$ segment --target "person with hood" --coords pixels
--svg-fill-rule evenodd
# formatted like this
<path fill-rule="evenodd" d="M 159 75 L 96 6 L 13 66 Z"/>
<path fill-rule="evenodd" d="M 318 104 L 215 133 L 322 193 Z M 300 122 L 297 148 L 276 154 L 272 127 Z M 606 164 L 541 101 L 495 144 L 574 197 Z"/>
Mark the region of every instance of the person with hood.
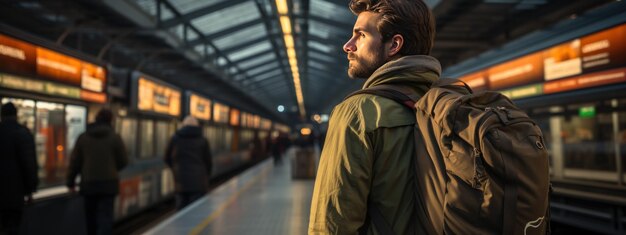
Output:
<path fill-rule="evenodd" d="M 17 110 L 13 103 L 9 102 L 1 106 L 0 115 L 0 149 L 1 153 L 0 158 L 0 198 L 0 234 L 18 234 L 22 216 L 24 204 L 32 202 L 32 193 L 36 192 L 38 181 L 34 138 L 28 129 L 17 122 Z"/>
<path fill-rule="evenodd" d="M 212 153 L 207 139 L 202 136 L 202 130 L 199 126 L 198 122 L 193 116 L 187 116 L 183 121 L 183 127 L 178 130 L 173 136 L 166 149 L 165 162 L 171 169 L 174 176 L 176 196 L 176 205 L 179 210 L 206 194 L 208 190 L 212 167 Z"/>
<path fill-rule="evenodd" d="M 87 126 L 86 132 L 80 135 L 77 140 L 71 156 L 66 185 L 71 192 L 75 192 L 75 181 L 77 176 L 80 175 L 80 193 L 84 199 L 84 205 L 88 234 L 112 234 L 114 201 L 116 195 L 119 191 L 119 177 L 118 172 L 124 168 L 128 163 L 128 159 L 124 144 L 120 136 L 114 132 L 112 125 L 113 115 L 111 111 L 107 109 L 102 109 L 97 113 L 95 122 Z"/>
<path fill-rule="evenodd" d="M 369 94 L 358 94 L 348 98 L 336 106 L 332 112 L 324 146 L 322 151 L 313 193 L 308 230 L 309 234 L 428 234 L 416 220 L 418 213 L 415 200 L 416 190 L 411 161 L 415 156 L 414 135 L 415 113 L 393 100 Z M 357 17 L 351 37 L 343 47 L 349 61 L 348 74 L 351 79 L 366 79 L 363 89 L 388 85 L 399 86 L 420 97 L 426 93 L 433 81 L 438 80 L 441 73 L 440 63 L 429 54 L 433 44 L 435 27 L 433 16 L 425 3 L 420 0 L 352 0 L 348 6 Z M 380 231 L 380 226 L 376 226 L 377 221 L 385 224 L 393 231 Z"/>

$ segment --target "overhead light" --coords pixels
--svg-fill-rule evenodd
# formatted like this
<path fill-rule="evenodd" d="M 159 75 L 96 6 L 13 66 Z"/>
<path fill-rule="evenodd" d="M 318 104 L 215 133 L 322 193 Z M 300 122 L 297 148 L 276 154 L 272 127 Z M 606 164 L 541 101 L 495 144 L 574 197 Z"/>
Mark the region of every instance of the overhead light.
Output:
<path fill-rule="evenodd" d="M 284 34 L 289 35 L 287 34 L 291 34 L 291 24 L 288 16 L 280 16 L 280 23 Z"/>
<path fill-rule="evenodd" d="M 288 8 L 286 0 L 276 0 L 276 4 L 277 8 L 279 14 L 284 15 L 286 15 L 288 11 Z"/>
<path fill-rule="evenodd" d="M 283 105 L 279 105 L 278 104 L 277 109 L 279 112 L 284 112 L 285 108 Z"/>
<path fill-rule="evenodd" d="M 304 107 L 304 103 L 299 72 L 298 68 L 297 57 L 295 49 L 295 44 L 294 39 L 292 33 L 292 27 L 290 19 L 288 13 L 288 6 L 286 0 L 275 0 L 276 5 L 279 16 L 279 20 L 283 34 L 288 59 L 292 74 L 295 92 L 299 110 L 300 110 L 300 117 L 304 120 L 306 113 Z"/>

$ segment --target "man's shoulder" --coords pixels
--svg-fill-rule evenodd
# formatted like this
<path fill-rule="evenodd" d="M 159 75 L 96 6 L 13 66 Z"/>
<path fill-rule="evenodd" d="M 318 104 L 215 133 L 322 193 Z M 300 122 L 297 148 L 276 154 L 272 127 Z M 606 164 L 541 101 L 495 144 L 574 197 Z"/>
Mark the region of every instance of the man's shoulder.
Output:
<path fill-rule="evenodd" d="M 359 94 L 350 97 L 337 105 L 333 111 L 333 116 L 346 121 L 350 120 L 352 123 L 365 125 L 366 129 L 369 130 L 375 129 L 381 127 L 391 127 L 415 124 L 415 117 L 413 112 L 401 104 L 400 104 L 393 100 L 383 97 L 370 94 Z"/>

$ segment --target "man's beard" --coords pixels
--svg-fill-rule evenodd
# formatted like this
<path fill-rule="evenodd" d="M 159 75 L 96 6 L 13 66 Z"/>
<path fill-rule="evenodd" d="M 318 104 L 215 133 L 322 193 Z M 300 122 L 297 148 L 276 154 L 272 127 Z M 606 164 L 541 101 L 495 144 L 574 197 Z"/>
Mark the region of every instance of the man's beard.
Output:
<path fill-rule="evenodd" d="M 381 45 L 381 48 L 375 52 L 373 56 L 373 60 L 365 60 L 355 55 L 349 56 L 352 59 L 349 66 L 348 70 L 348 74 L 350 78 L 355 79 L 359 78 L 366 79 L 370 77 L 379 67 L 386 63 L 382 55 L 382 51 L 383 47 Z"/>

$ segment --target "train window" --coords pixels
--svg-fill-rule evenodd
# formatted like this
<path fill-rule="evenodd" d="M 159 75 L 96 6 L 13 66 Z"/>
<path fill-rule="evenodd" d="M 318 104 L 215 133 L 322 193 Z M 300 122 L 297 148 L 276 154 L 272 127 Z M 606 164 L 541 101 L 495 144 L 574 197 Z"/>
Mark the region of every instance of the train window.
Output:
<path fill-rule="evenodd" d="M 617 123 L 618 130 L 617 137 L 616 141 L 618 145 L 619 157 L 620 158 L 622 167 L 621 168 L 623 173 L 626 168 L 626 112 L 622 110 L 622 112 L 617 113 L 618 118 L 618 125 Z"/>
<path fill-rule="evenodd" d="M 36 112 L 35 127 L 36 125 L 35 140 L 37 159 L 39 165 L 40 187 L 45 187 L 57 184 L 60 184 L 64 182 L 69 159 L 66 157 L 64 149 L 65 145 L 65 123 L 63 105 L 56 103 L 42 102 L 38 101 L 36 104 Z"/>
<path fill-rule="evenodd" d="M 600 107 L 604 103 L 598 102 L 597 103 L 573 105 L 568 106 L 562 124 L 561 134 L 563 147 L 565 174 L 566 177 L 577 178 L 588 180 L 611 181 L 616 181 L 616 155 L 615 148 L 613 112 L 596 112 L 596 107 Z"/>
<path fill-rule="evenodd" d="M 75 143 L 79 136 L 84 132 L 86 128 L 86 124 L 87 120 L 86 119 L 87 111 L 85 107 L 81 106 L 67 105 L 65 111 L 66 111 L 65 116 L 67 128 L 67 144 L 65 150 L 67 156 L 71 156 L 70 155 L 73 149 Z"/>
<path fill-rule="evenodd" d="M 9 102 L 13 102 L 17 109 L 17 114 L 18 122 L 23 125 L 27 127 L 33 134 L 35 130 L 35 101 L 31 100 L 22 99 L 8 98 L 2 98 L 2 104 Z"/>
<path fill-rule="evenodd" d="M 131 159 L 136 156 L 136 146 L 137 120 L 132 118 L 124 117 L 124 118 L 120 117 L 115 121 L 117 122 L 116 126 L 117 130 L 116 131 L 121 137 L 126 149 L 128 155 Z"/>
<path fill-rule="evenodd" d="M 165 155 L 165 149 L 168 143 L 169 138 L 171 137 L 171 133 L 169 131 L 169 126 L 167 122 L 163 121 L 158 121 L 160 122 L 156 122 L 156 136 L 155 134 L 156 140 L 156 156 L 161 157 Z"/>
<path fill-rule="evenodd" d="M 232 149 L 233 137 L 233 129 L 228 127 L 222 127 L 223 133 L 223 141 L 224 139 L 223 145 L 223 149 L 226 150 L 230 150 Z"/>
<path fill-rule="evenodd" d="M 140 146 L 140 153 L 139 158 L 144 159 L 150 158 L 154 157 L 154 122 L 151 120 L 143 119 L 145 120 L 141 120 L 140 141 L 141 145 Z"/>

